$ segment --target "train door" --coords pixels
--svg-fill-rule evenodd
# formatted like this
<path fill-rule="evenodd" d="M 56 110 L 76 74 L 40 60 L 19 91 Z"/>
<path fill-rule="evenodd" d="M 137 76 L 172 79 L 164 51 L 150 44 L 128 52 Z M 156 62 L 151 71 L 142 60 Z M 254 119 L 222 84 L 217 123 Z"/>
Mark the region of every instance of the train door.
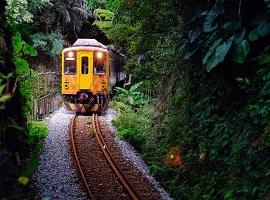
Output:
<path fill-rule="evenodd" d="M 93 53 L 91 52 L 79 52 L 78 55 L 78 66 L 79 84 L 79 88 L 77 89 L 89 90 L 91 89 L 92 79 L 92 73 L 91 73 L 93 69 Z"/>

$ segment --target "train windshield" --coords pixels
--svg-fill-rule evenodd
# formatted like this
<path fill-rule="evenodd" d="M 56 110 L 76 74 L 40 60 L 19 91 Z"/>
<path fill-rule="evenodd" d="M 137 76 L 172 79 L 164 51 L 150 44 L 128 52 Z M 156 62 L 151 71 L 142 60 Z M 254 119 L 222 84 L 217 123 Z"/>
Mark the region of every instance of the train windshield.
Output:
<path fill-rule="evenodd" d="M 94 59 L 94 74 L 105 74 L 106 70 L 106 54 L 105 54 L 101 52 L 97 52 L 96 54 L 95 52 Z"/>
<path fill-rule="evenodd" d="M 65 67 L 64 71 L 65 69 L 65 74 L 73 75 L 76 74 L 76 61 L 74 60 L 65 60 Z"/>
<path fill-rule="evenodd" d="M 64 69 L 65 74 L 70 75 L 72 75 L 76 74 L 76 56 L 74 52 L 69 52 L 65 54 Z"/>

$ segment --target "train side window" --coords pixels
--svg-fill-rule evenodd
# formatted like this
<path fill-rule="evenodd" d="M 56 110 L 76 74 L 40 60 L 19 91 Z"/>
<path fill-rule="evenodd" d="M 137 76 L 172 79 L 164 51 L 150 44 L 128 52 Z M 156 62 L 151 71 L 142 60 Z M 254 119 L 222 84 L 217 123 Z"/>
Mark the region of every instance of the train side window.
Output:
<path fill-rule="evenodd" d="M 96 52 L 98 53 L 95 53 L 94 58 L 94 74 L 100 74 L 104 75 L 106 71 L 106 54 L 100 52 Z"/>
<path fill-rule="evenodd" d="M 69 58 L 66 58 L 65 61 L 65 66 L 64 64 L 65 69 L 64 70 L 66 75 L 72 75 L 76 74 L 76 62 L 74 58 L 73 59 Z"/>
<path fill-rule="evenodd" d="M 88 74 L 88 67 L 89 65 L 88 62 L 89 64 L 88 57 L 82 57 L 81 60 L 81 74 Z"/>

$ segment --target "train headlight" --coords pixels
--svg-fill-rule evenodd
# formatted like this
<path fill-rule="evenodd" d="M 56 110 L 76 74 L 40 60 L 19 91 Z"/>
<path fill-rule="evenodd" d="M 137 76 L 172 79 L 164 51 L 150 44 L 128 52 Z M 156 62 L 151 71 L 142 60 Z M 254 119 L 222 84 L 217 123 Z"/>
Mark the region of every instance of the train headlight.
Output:
<path fill-rule="evenodd" d="M 67 56 L 70 58 L 74 57 L 74 52 L 70 51 L 71 52 L 68 52 Z"/>
<path fill-rule="evenodd" d="M 97 52 L 96 55 L 98 59 L 101 59 L 103 57 L 103 53 L 101 52 Z"/>

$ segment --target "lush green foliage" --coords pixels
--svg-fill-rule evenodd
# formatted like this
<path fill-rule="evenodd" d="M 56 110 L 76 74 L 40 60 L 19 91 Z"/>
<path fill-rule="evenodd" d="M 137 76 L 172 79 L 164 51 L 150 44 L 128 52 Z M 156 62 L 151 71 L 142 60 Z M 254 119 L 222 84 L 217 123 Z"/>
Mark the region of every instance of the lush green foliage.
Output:
<path fill-rule="evenodd" d="M 52 32 L 49 34 L 37 33 L 33 35 L 32 36 L 33 41 L 34 45 L 33 46 L 45 52 L 51 56 L 52 57 L 57 57 L 62 52 L 64 44 L 64 39 L 62 34 L 58 32 Z"/>
<path fill-rule="evenodd" d="M 87 7 L 92 10 L 99 8 L 104 8 L 105 4 L 107 1 L 108 0 L 87 0 Z"/>
<path fill-rule="evenodd" d="M 118 102 L 114 102 L 113 108 L 122 110 L 123 114 L 120 115 L 114 122 L 118 129 L 117 136 L 122 139 L 124 139 L 131 143 L 137 150 L 142 151 L 147 141 L 151 140 L 150 137 L 151 130 L 152 124 L 151 117 L 153 113 L 153 109 L 149 104 L 142 106 L 141 106 L 135 110 L 131 107 L 124 104 L 125 108 L 123 110 L 123 105 Z"/>
<path fill-rule="evenodd" d="M 22 23 L 27 22 L 25 23 L 32 22 L 33 16 L 29 11 L 28 8 L 28 2 L 25 0 L 9 0 L 7 1 L 6 12 L 7 16 L 10 16 L 11 20 L 15 22 L 16 23 Z"/>
<path fill-rule="evenodd" d="M 144 159 L 148 162 L 153 173 L 176 199 L 268 199 L 270 188 L 269 157 L 270 149 L 269 121 L 270 117 L 269 108 L 269 34 L 269 1 L 234 1 L 230 0 L 198 1 L 165 1 L 157 3 L 156 1 L 121 1 L 108 0 L 107 9 L 114 13 L 111 28 L 103 27 L 101 22 L 100 27 L 116 45 L 126 50 L 127 56 L 127 70 L 132 73 L 136 80 L 143 81 L 147 80 L 152 88 L 157 88 L 162 92 L 155 104 L 155 117 L 151 117 L 150 124 L 157 124 L 151 130 L 152 137 L 146 137 L 140 150 Z M 134 118 L 129 109 L 120 104 L 126 112 L 122 115 L 121 122 L 115 123 L 120 129 L 120 133 L 128 138 L 140 136 L 134 129 L 135 125 L 126 123 L 126 119 Z M 173 146 L 180 150 L 183 158 L 179 166 L 168 166 L 164 161 L 164 157 Z M 127 127 L 132 127 L 129 133 Z"/>
<path fill-rule="evenodd" d="M 21 184 L 25 185 L 29 179 L 25 177 L 19 177 L 23 175 L 21 170 L 27 164 L 26 160 L 31 156 L 37 157 L 31 160 L 29 166 L 33 166 L 32 161 L 37 160 L 38 150 L 44 136 L 33 135 L 33 130 L 37 129 L 34 124 L 29 124 L 29 130 L 26 124 L 29 120 L 29 114 L 32 110 L 28 107 L 28 103 L 33 101 L 34 94 L 32 89 L 33 85 L 29 84 L 29 81 L 23 81 L 28 77 L 34 75 L 33 70 L 31 70 L 27 60 L 31 57 L 37 56 L 37 50 L 33 48 L 28 32 L 29 27 L 25 24 L 32 21 L 32 16 L 27 1 L 20 0 L 16 1 L 7 1 L 6 8 L 4 3 L 0 5 L 1 13 L 0 17 L 2 25 L 0 29 L 0 58 L 1 60 L 0 65 L 1 70 L 0 77 L 0 101 L 1 106 L 0 113 L 0 127 L 1 163 L 0 167 L 3 174 L 3 180 L 1 176 L 1 185 L 5 187 L 1 189 L 0 198 L 19 199 L 26 199 L 33 196 L 29 184 L 23 187 Z M 33 171 L 28 166 L 24 175 L 31 176 Z M 40 1 L 40 7 L 44 3 L 49 1 Z M 47 131 L 43 128 L 41 134 Z M 33 143 L 34 141 L 38 143 Z"/>
<path fill-rule="evenodd" d="M 115 88 L 116 93 L 118 94 L 116 98 L 116 102 L 118 100 L 124 103 L 124 104 L 132 106 L 134 108 L 147 103 L 149 102 L 149 97 L 148 97 L 143 93 L 139 91 L 140 87 L 143 83 L 144 82 L 140 82 L 133 85 L 128 89 L 125 89 L 118 87 Z"/>
<path fill-rule="evenodd" d="M 86 10 L 86 2 L 83 0 L 76 1 L 74 0 L 63 1 L 51 0 L 46 6 L 40 7 L 32 10 L 32 13 L 36 15 L 35 21 L 37 26 L 41 28 L 45 33 L 49 33 L 58 29 L 70 29 L 66 31 L 69 31 L 73 33 L 73 32 L 80 29 L 85 19 L 87 19 L 88 15 L 89 15 L 87 11 Z M 40 27 L 44 25 L 46 29 L 44 30 L 44 27 Z"/>
<path fill-rule="evenodd" d="M 19 187 L 16 180 L 20 175 L 20 169 L 16 161 L 16 156 L 20 156 L 21 159 L 25 159 L 28 153 L 25 151 L 27 147 L 27 133 L 23 127 L 22 118 L 18 109 L 20 106 L 16 100 L 19 95 L 18 91 L 15 91 L 16 68 L 19 69 L 19 61 L 25 62 L 19 59 L 22 53 L 31 51 L 26 43 L 23 45 L 19 37 L 19 32 L 17 29 L 17 24 L 8 11 L 6 15 L 1 15 L 4 10 L 5 2 L 1 2 L 0 7 L 1 13 L 0 17 L 2 26 L 0 28 L 0 36 L 1 40 L 0 51 L 0 56 L 1 60 L 0 65 L 1 70 L 0 77 L 1 86 L 0 87 L 1 99 L 0 106 L 0 127 L 1 125 L 0 133 L 1 163 L 0 167 L 2 172 L 1 183 L 2 186 L 0 196 L 1 199 L 7 197 L 13 196 L 14 199 L 16 195 L 16 192 L 23 189 Z"/>
<path fill-rule="evenodd" d="M 95 20 L 94 25 L 96 25 L 102 29 L 102 30 L 107 31 L 105 30 L 110 29 L 114 26 L 112 26 L 112 21 L 114 14 L 108 10 L 97 8 L 99 9 L 95 9 L 94 14 L 95 17 L 99 19 L 97 20 Z"/>
<path fill-rule="evenodd" d="M 128 89 L 117 87 L 115 89 L 117 96 L 115 97 L 112 105 L 114 109 L 117 109 L 121 114 L 114 122 L 118 129 L 117 137 L 124 139 L 131 143 L 137 150 L 142 150 L 144 147 L 146 141 L 149 140 L 151 127 L 151 116 L 153 113 L 153 108 L 149 104 L 150 97 L 147 97 L 144 93 L 140 92 L 140 88 L 144 82 L 140 82 L 133 85 Z"/>
<path fill-rule="evenodd" d="M 181 41 L 180 52 L 184 57 L 184 59 L 192 59 L 200 48 L 206 49 L 209 48 L 203 58 L 203 64 L 209 72 L 220 63 L 224 61 L 227 58 L 238 64 L 244 63 L 248 55 L 253 55 L 250 51 L 250 45 L 260 39 L 267 37 L 270 33 L 270 24 L 268 20 L 269 16 L 269 13 L 265 12 L 255 15 L 252 12 L 246 13 L 250 10 L 242 10 L 242 5 L 239 5 L 238 17 L 231 8 L 222 1 L 216 1 L 213 7 L 209 10 L 198 11 L 186 25 L 190 27 L 183 36 Z M 244 16 L 249 19 L 243 20 Z M 231 16 L 226 17 L 230 12 Z M 203 22 L 198 25 L 198 21 Z M 262 2 L 258 2 L 259 6 Z M 252 23 L 248 24 L 250 20 Z M 244 12 L 242 15 L 241 11 Z"/>
<path fill-rule="evenodd" d="M 39 97 L 39 88 L 37 88 L 37 82 L 36 84 L 37 79 L 35 78 L 37 74 L 37 72 L 31 69 L 31 74 L 27 75 L 29 76 L 23 76 L 25 77 L 20 80 L 19 80 L 17 84 L 18 86 L 18 90 L 20 93 L 20 99 L 17 101 L 20 102 L 21 108 L 20 113 L 21 111 L 21 113 L 27 121 L 31 121 L 33 116 L 32 112 L 36 112 L 33 109 L 34 99 L 40 98 Z"/>
<path fill-rule="evenodd" d="M 89 1 L 88 3 L 84 0 L 68 0 L 64 1 L 52 0 L 7 0 L 0 3 L 0 21 L 1 21 L 0 34 L 0 127 L 1 150 L 0 155 L 1 163 L 0 170 L 5 172 L 0 184 L 5 187 L 0 193 L 0 199 L 4 198 L 17 199 L 32 199 L 33 195 L 29 191 L 29 178 L 36 166 L 39 152 L 46 130 L 44 126 L 31 121 L 33 111 L 33 100 L 38 97 L 37 86 L 35 79 L 36 73 L 47 70 L 52 71 L 59 71 L 59 57 L 64 45 L 69 46 L 79 37 L 85 37 L 92 38 L 97 36 L 100 31 L 93 27 L 89 20 L 94 21 L 91 10 L 101 5 L 106 1 L 99 2 Z M 19 156 L 23 161 L 22 166 L 17 162 L 16 157 Z M 22 174 L 21 168 L 25 167 L 28 160 L 29 162 Z"/>
<path fill-rule="evenodd" d="M 174 6 L 167 2 L 160 4 L 151 2 L 123 1 L 114 1 L 112 0 L 107 2 L 107 8 L 114 13 L 113 17 L 98 18 L 95 22 L 106 34 L 107 37 L 112 40 L 115 47 L 121 49 L 125 48 L 124 52 L 128 57 L 126 65 L 126 70 L 134 75 L 135 80 L 141 80 L 148 81 L 150 86 L 153 88 L 162 84 L 161 80 L 157 80 L 156 77 L 165 78 L 167 75 L 167 67 L 175 62 L 174 55 L 176 55 L 176 45 L 175 40 L 177 37 L 175 28 L 170 28 L 170 25 L 176 22 L 182 23 L 180 19 L 176 19 L 176 21 L 172 18 L 168 22 L 166 19 L 171 17 L 165 16 L 167 12 L 173 13 L 174 9 Z"/>
<path fill-rule="evenodd" d="M 51 0 L 33 0 L 29 1 L 25 0 L 7 0 L 6 13 L 7 16 L 10 23 L 20 24 L 33 22 L 34 15 L 32 14 L 36 11 L 41 9 L 46 6 L 50 6 L 52 5 L 50 1 Z"/>
<path fill-rule="evenodd" d="M 23 41 L 20 34 L 18 32 L 17 35 L 12 37 L 13 51 L 14 49 L 13 57 L 16 68 L 16 74 L 19 75 L 27 75 L 30 71 L 29 65 L 27 61 L 21 57 L 26 55 L 33 56 L 37 56 L 37 52 L 32 46 L 28 44 Z"/>
<path fill-rule="evenodd" d="M 30 160 L 27 165 L 22 172 L 22 175 L 27 177 L 31 177 L 34 172 L 38 166 L 38 163 L 39 155 L 42 149 L 44 140 L 47 135 L 48 131 L 48 125 L 44 122 L 35 121 L 31 121 L 28 125 L 28 129 L 29 135 L 28 142 L 30 146 L 31 144 L 31 149 L 33 150 Z"/>

